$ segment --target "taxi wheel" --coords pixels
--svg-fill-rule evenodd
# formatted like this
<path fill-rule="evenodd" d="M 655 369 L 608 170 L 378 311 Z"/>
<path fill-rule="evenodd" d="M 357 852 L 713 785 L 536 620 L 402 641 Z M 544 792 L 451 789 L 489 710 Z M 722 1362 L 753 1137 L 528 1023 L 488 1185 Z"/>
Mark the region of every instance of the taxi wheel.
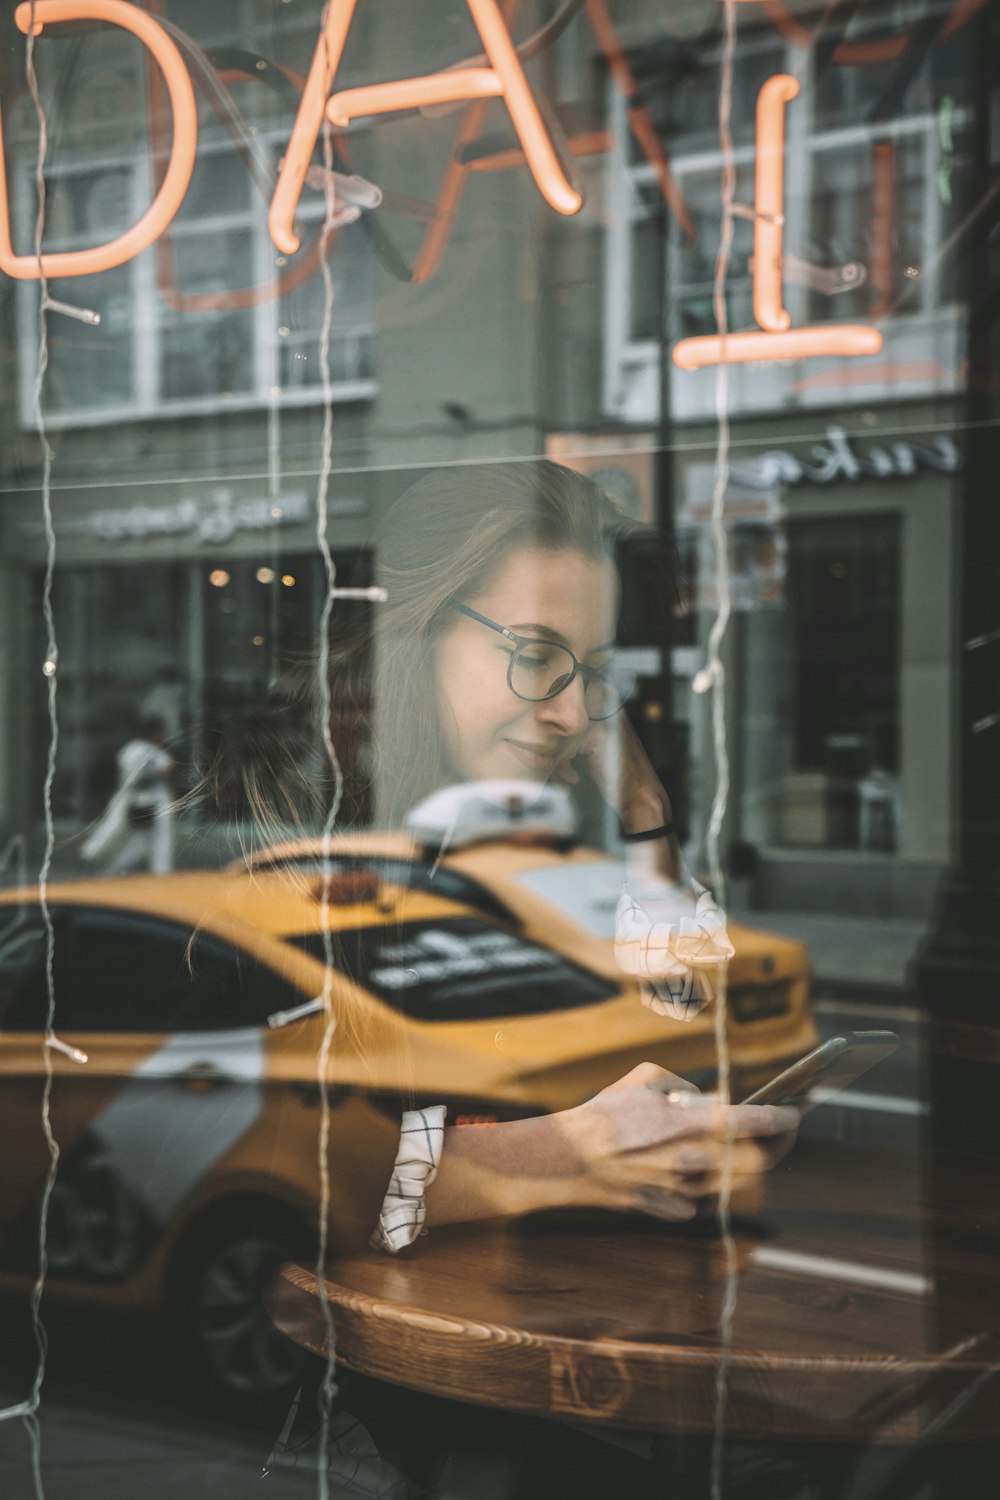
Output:
<path fill-rule="evenodd" d="M 166 1311 L 181 1361 L 178 1374 L 187 1385 L 192 1381 L 227 1405 L 246 1408 L 287 1397 L 299 1383 L 304 1353 L 274 1327 L 263 1305 L 263 1291 L 271 1275 L 282 1262 L 310 1254 L 304 1228 L 292 1215 L 269 1205 L 245 1205 L 192 1226 L 177 1257 Z"/>

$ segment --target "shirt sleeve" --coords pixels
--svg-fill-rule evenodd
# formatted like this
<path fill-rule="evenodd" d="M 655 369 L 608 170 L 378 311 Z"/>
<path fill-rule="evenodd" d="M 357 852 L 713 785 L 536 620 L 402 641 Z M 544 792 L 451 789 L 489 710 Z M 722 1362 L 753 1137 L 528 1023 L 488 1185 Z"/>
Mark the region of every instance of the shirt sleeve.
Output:
<path fill-rule="evenodd" d="M 727 934 L 725 914 L 708 890 L 693 880 L 675 885 L 665 881 L 647 883 L 633 892 L 624 885 L 616 911 L 615 957 L 622 971 L 640 980 L 642 1002 L 656 1013 L 678 1019 L 690 1019 L 714 998 L 720 972 L 735 953 Z"/>
<path fill-rule="evenodd" d="M 436 1176 L 443 1148 L 446 1106 L 436 1105 L 403 1113 L 399 1146 L 388 1190 L 384 1199 L 377 1228 L 372 1237 L 372 1244 L 393 1254 L 411 1244 L 422 1233 L 426 1212 L 424 1194 Z"/>

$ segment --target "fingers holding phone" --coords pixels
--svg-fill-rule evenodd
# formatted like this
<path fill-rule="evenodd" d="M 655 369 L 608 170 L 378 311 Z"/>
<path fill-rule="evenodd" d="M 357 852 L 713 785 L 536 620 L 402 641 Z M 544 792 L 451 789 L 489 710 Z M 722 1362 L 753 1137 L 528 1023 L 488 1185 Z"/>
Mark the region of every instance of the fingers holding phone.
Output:
<path fill-rule="evenodd" d="M 771 1106 L 727 1106 L 716 1095 L 702 1095 L 685 1081 L 649 1062 L 640 1066 L 565 1116 L 580 1167 L 579 1203 L 627 1211 L 641 1211 L 672 1222 L 693 1218 L 699 1203 L 714 1199 L 726 1186 L 744 1208 L 760 1199 L 762 1175 L 789 1146 L 799 1123 L 796 1110 Z"/>

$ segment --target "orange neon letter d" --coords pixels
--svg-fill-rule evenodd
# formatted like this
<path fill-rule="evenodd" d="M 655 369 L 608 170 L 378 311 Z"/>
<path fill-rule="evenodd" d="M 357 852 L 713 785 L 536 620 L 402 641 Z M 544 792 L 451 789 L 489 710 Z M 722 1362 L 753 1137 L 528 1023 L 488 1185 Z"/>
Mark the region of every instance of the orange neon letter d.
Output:
<path fill-rule="evenodd" d="M 582 206 L 582 198 L 567 178 L 554 145 L 495 0 L 466 0 L 491 66 L 447 70 L 434 74 L 348 89 L 327 98 L 339 65 L 357 0 L 329 0 L 325 20 L 271 204 L 269 222 L 272 241 L 285 254 L 295 253 L 300 243 L 292 222 L 324 114 L 336 125 L 345 126 L 353 119 L 442 103 L 498 97 L 505 101 L 529 168 L 543 196 L 556 211 L 571 216 Z"/>
<path fill-rule="evenodd" d="M 35 4 L 21 3 L 15 11 L 15 23 L 26 36 L 34 23 L 35 35 L 41 34 L 45 26 L 68 21 L 95 20 L 118 26 L 132 33 L 151 53 L 163 72 L 173 110 L 173 141 L 169 163 L 161 186 L 147 212 L 124 234 L 95 248 L 41 255 L 17 256 L 13 251 L 1 120 L 0 116 L 0 270 L 13 278 L 70 277 L 96 274 L 127 262 L 149 247 L 171 222 L 183 199 L 194 168 L 197 143 L 197 111 L 192 83 L 178 48 L 168 34 L 151 17 L 124 0 L 35 0 Z"/>

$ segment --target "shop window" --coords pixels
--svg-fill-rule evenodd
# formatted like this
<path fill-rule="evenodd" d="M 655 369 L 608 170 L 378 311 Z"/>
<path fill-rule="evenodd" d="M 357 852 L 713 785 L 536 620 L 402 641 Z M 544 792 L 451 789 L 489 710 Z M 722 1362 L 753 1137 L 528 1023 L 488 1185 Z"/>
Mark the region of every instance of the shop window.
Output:
<path fill-rule="evenodd" d="M 809 200 L 809 233 L 806 252 L 807 260 L 822 267 L 863 267 L 864 280 L 854 289 L 837 292 L 835 301 L 837 316 L 841 321 L 878 319 L 886 315 L 905 317 L 932 310 L 937 301 L 932 249 L 942 241 L 943 200 L 936 183 L 937 143 L 926 117 L 907 130 L 899 128 L 880 138 L 867 126 L 838 131 L 811 143 L 811 176 L 815 186 Z M 808 301 L 808 318 L 819 323 L 829 316 L 831 298 L 811 288 Z M 879 176 L 884 174 L 887 201 L 883 212 L 878 208 Z"/>
<path fill-rule="evenodd" d="M 98 276 L 49 283 L 50 298 L 99 315 L 96 325 L 51 312 L 43 406 L 49 427 L 252 408 L 275 402 L 284 405 L 312 404 L 323 400 L 320 340 L 326 290 L 320 270 L 282 298 L 268 294 L 279 272 L 263 205 L 230 143 L 206 134 L 185 199 L 158 249 Z M 151 198 L 150 163 L 143 148 L 131 155 L 96 162 L 61 152 L 47 169 L 48 201 L 43 248 L 52 252 L 102 242 L 138 220 Z M 329 364 L 333 399 L 362 399 L 374 394 L 369 245 L 357 224 L 342 227 L 331 242 L 329 261 L 334 283 Z M 19 283 L 18 304 L 22 348 L 20 397 L 22 423 L 33 426 L 38 285 L 31 281 Z M 246 288 L 262 289 L 249 307 L 189 310 L 172 304 L 186 296 L 208 296 Z M 33 165 L 23 152 L 17 178 L 17 218 L 22 242 L 34 215 Z M 306 244 L 319 233 L 325 209 L 323 193 L 307 188 L 298 215 Z M 254 140 L 268 167 L 276 167 L 283 144 L 258 132 Z"/>
<path fill-rule="evenodd" d="M 792 659 L 790 685 L 792 768 L 782 787 L 780 843 L 892 851 L 898 843 L 900 531 L 898 516 L 882 516 L 788 521 L 788 637 Z"/>
<path fill-rule="evenodd" d="M 56 575 L 53 599 L 60 650 L 60 741 L 53 795 L 56 817 L 68 816 L 78 823 L 98 815 L 117 785 L 116 754 L 134 733 L 139 719 L 156 716 L 167 722 L 171 754 L 179 763 L 185 759 L 185 743 L 197 710 L 197 688 L 184 668 L 191 655 L 198 618 L 190 608 L 184 566 L 176 563 L 145 567 L 127 567 L 111 563 L 102 567 L 60 569 Z M 34 684 L 31 706 L 32 743 L 40 747 L 48 741 L 47 709 L 43 684 Z M 41 806 L 45 759 L 41 751 L 32 757 L 32 794 L 35 806 Z M 35 573 L 33 615 L 42 649 L 42 573 Z"/>

